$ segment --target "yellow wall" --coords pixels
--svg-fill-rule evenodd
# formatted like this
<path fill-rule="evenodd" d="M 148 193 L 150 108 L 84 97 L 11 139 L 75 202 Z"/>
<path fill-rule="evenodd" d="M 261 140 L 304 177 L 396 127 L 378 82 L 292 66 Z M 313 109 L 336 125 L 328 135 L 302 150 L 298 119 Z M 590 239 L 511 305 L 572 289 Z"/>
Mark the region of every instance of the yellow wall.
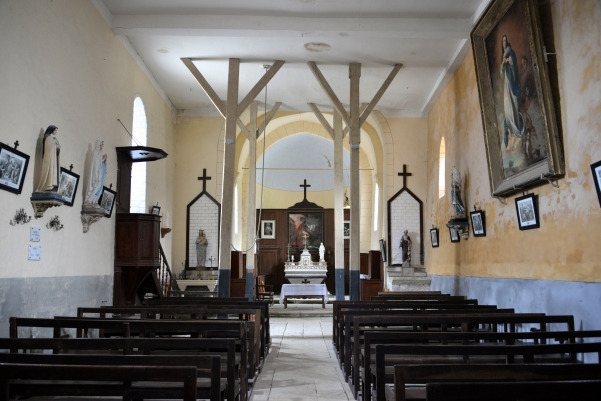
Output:
<path fill-rule="evenodd" d="M 86 276 L 113 276 L 115 214 L 92 225 L 88 233 L 83 234 L 80 214 L 87 177 L 86 158 L 98 138 L 104 140 L 108 158 L 105 185 L 112 183 L 115 190 L 117 181 L 116 146 L 131 146 L 131 138 L 116 119 L 121 119 L 130 132 L 134 99 L 137 94 L 143 98 L 148 119 L 148 146 L 161 148 L 170 154 L 167 159 L 148 164 L 147 205 L 159 203 L 163 211 L 172 210 L 172 191 L 170 178 L 174 172 L 172 111 L 90 1 L 70 0 L 41 1 L 31 0 L 8 0 L 0 2 L 0 85 L 0 141 L 6 143 L 20 142 L 19 149 L 31 157 L 22 193 L 18 195 L 0 190 L 0 219 L 5 225 L 0 232 L 0 278 Z M 32 216 L 33 210 L 29 199 L 37 183 L 34 179 L 41 163 L 40 135 L 50 123 L 59 126 L 58 138 L 61 144 L 60 163 L 64 168 L 73 163 L 73 171 L 82 176 L 73 207 L 62 206 L 48 210 L 43 217 L 21 226 L 11 226 L 7 223 L 21 207 Z M 30 227 L 41 227 L 42 261 L 36 262 L 27 260 Z M 55 233 L 45 227 L 51 217 L 58 215 L 65 228 Z M 161 242 L 170 256 L 171 237 L 166 237 Z"/>
<path fill-rule="evenodd" d="M 439 97 L 429 115 L 428 162 L 426 227 L 433 225 L 440 229 L 440 248 L 431 248 L 429 241 L 426 247 L 426 266 L 429 274 L 597 282 L 601 282 L 601 248 L 598 244 L 598 232 L 601 225 L 601 211 L 591 176 L 590 164 L 601 159 L 601 35 L 601 4 L 597 1 L 557 1 L 552 3 L 556 47 L 558 55 L 562 126 L 567 175 L 559 181 L 559 190 L 547 184 L 528 191 L 538 195 L 541 225 L 539 229 L 520 231 L 517 226 L 514 198 L 522 193 L 507 198 L 507 206 L 491 198 L 478 93 L 473 58 L 470 52 Z M 451 244 L 446 226 L 452 212 L 447 183 L 447 195 L 438 200 L 438 154 L 441 136 L 446 140 L 446 177 L 455 165 L 464 179 L 464 199 L 467 209 L 472 210 L 474 205 L 486 212 L 487 236 Z"/>

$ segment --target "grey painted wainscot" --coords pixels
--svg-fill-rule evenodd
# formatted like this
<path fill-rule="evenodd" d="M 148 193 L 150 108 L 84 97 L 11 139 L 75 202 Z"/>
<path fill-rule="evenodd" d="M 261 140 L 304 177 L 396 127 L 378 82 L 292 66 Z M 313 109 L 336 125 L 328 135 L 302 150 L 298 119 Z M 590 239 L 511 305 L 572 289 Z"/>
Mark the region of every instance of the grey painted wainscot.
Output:
<path fill-rule="evenodd" d="M 9 337 L 9 317 L 33 317 L 50 318 L 56 316 L 76 316 L 76 307 L 83 306 L 94 307 L 112 304 L 113 282 L 113 276 L 79 276 L 0 279 L 0 337 Z M 30 336 L 29 330 L 27 333 L 19 333 L 19 336 Z M 38 333 L 34 330 L 32 334 L 35 338 Z M 47 332 L 42 335 L 47 336 Z"/>

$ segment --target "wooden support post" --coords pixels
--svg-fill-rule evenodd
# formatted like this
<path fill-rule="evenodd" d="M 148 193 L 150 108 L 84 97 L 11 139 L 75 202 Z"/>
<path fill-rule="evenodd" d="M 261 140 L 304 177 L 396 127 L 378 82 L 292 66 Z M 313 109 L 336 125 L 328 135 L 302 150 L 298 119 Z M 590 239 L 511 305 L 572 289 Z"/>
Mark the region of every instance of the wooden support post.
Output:
<path fill-rule="evenodd" d="M 344 203 L 343 164 L 343 144 L 342 119 L 338 112 L 334 111 L 333 129 L 334 149 L 334 234 L 334 248 L 336 264 L 335 269 L 335 292 L 337 301 L 341 301 L 345 299 L 344 261 Z"/>
<path fill-rule="evenodd" d="M 256 245 L 255 241 L 256 225 L 256 155 L 257 135 L 252 134 L 257 131 L 257 117 L 258 105 L 257 101 L 253 101 L 250 105 L 250 121 L 249 150 L 248 188 L 247 211 L 246 240 L 245 249 L 247 249 L 246 254 L 246 280 L 245 297 L 250 301 L 254 301 L 255 259 L 255 253 Z"/>
<path fill-rule="evenodd" d="M 266 127 L 269 123 L 279 108 L 281 106 L 282 102 L 276 102 L 273 108 L 268 114 L 267 116 L 257 129 L 257 140 L 264 131 Z"/>
<path fill-rule="evenodd" d="M 361 73 L 361 64 L 352 62 L 349 66 L 350 88 L 350 132 L 349 136 L 350 150 L 350 225 L 351 230 L 349 252 L 349 284 L 350 300 L 357 301 L 360 299 L 359 293 L 360 263 L 360 228 L 361 206 L 360 201 L 359 152 L 360 142 L 359 85 Z"/>

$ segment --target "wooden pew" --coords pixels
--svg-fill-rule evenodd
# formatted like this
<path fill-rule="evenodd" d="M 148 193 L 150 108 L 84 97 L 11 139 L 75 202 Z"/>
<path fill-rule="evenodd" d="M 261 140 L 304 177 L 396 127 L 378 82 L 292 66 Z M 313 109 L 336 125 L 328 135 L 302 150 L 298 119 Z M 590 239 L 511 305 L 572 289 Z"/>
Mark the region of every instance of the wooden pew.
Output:
<path fill-rule="evenodd" d="M 429 383 L 502 382 L 517 382 L 534 381 L 538 382 L 580 380 L 601 380 L 601 364 L 535 364 L 513 365 L 473 365 L 459 364 L 441 365 L 435 364 L 433 365 L 394 365 L 394 386 L 386 386 L 386 401 L 404 401 L 408 398 L 415 399 L 426 399 L 425 388 L 406 387 L 406 385 L 425 385 Z"/>
<path fill-rule="evenodd" d="M 124 400 L 150 398 L 165 398 L 161 395 L 167 388 L 163 384 L 161 389 L 157 390 L 150 386 L 137 389 L 129 385 L 129 382 L 143 381 L 148 382 L 181 382 L 184 388 L 169 393 L 175 396 L 167 398 L 180 398 L 186 401 L 195 401 L 197 397 L 197 372 L 195 367 L 191 366 L 172 367 L 156 366 L 102 366 L 80 365 L 46 365 L 8 364 L 0 363 L 0 392 L 2 400 L 8 400 L 9 396 L 22 395 L 26 396 L 30 394 L 48 396 L 68 395 L 81 396 L 121 396 Z M 75 384 L 55 384 L 57 380 L 75 382 Z M 119 382 L 119 384 L 110 384 L 101 382 Z M 48 381 L 47 385 L 39 384 Z"/>
<path fill-rule="evenodd" d="M 591 400 L 598 400 L 601 392 L 601 381 L 596 379 L 591 381 L 543 382 L 512 382 L 490 383 L 431 383 L 426 386 L 426 396 L 428 401 L 482 401 L 482 394 L 486 394 L 486 400 L 495 401 L 520 400 L 539 401 L 572 400 L 586 401 Z"/>
<path fill-rule="evenodd" d="M 196 367 L 196 398 L 205 398 L 216 401 L 224 399 L 228 379 L 220 379 L 220 356 L 205 356 L 189 355 L 183 356 L 107 355 L 62 355 L 40 354 L 21 354 L 1 353 L 0 358 L 0 364 L 42 365 L 51 366 L 48 370 L 60 369 L 60 365 L 79 366 L 90 365 L 121 369 L 123 367 L 171 369 L 173 367 Z M 95 396 L 102 395 L 121 395 L 124 388 L 142 398 L 183 398 L 182 391 L 185 387 L 175 387 L 169 382 L 163 383 L 151 373 L 148 378 L 140 379 L 129 386 L 124 384 L 115 386 L 100 382 L 96 384 L 90 383 L 76 385 L 49 383 L 44 385 L 45 389 L 29 381 L 23 381 L 24 377 L 18 377 L 22 380 L 10 382 L 10 393 L 11 399 L 15 397 L 83 395 Z M 96 380 L 92 377 L 86 377 L 87 380 Z M 36 382 L 40 377 L 33 376 Z"/>
<path fill-rule="evenodd" d="M 0 349 L 8 350 L 12 353 L 17 353 L 19 349 L 24 350 L 52 350 L 54 354 L 75 352 L 96 354 L 110 352 L 126 355 L 132 355 L 136 352 L 143 355 L 158 354 L 173 355 L 179 352 L 186 351 L 186 355 L 193 353 L 210 354 L 216 355 L 225 350 L 226 372 L 228 384 L 227 390 L 228 400 L 235 400 L 238 393 L 242 401 L 246 400 L 247 390 L 247 381 L 239 375 L 246 376 L 245 370 L 240 367 L 244 365 L 236 363 L 235 350 L 236 345 L 234 339 L 207 339 L 185 338 L 131 338 L 92 339 L 88 338 L 69 339 L 57 338 L 20 338 L 0 339 Z M 124 324 L 130 325 L 130 321 Z"/>
<path fill-rule="evenodd" d="M 595 343 L 555 344 L 509 345 L 505 346 L 497 344 L 492 345 L 486 344 L 474 345 L 376 345 L 376 352 L 375 366 L 370 367 L 371 373 L 374 377 L 376 400 L 385 400 L 385 382 L 393 380 L 392 375 L 386 376 L 386 367 L 396 365 L 433 363 L 440 364 L 443 360 L 449 363 L 460 363 L 467 358 L 466 363 L 489 363 L 498 358 L 503 358 L 497 363 L 509 363 L 511 359 L 521 355 L 525 363 L 535 363 L 535 356 L 552 355 L 551 359 L 555 360 L 559 363 L 565 363 L 565 358 L 557 357 L 557 355 L 575 355 L 579 353 L 595 353 L 599 359 L 601 352 L 601 342 Z M 576 363 L 575 358 L 569 357 L 570 362 Z M 392 363 L 386 361 L 387 358 L 394 359 Z M 402 357 L 403 363 L 399 360 L 398 356 Z"/>
<path fill-rule="evenodd" d="M 452 296 L 448 294 L 431 294 L 418 292 L 412 293 L 391 293 L 389 292 L 382 295 L 372 296 L 372 301 L 385 300 L 425 300 L 443 300 L 452 301 L 465 300 L 468 298 L 464 296 Z"/>
<path fill-rule="evenodd" d="M 530 340 L 532 344 L 545 343 L 551 340 L 561 343 L 576 343 L 577 339 L 594 339 L 601 342 L 601 330 L 595 331 L 581 331 L 515 332 L 431 332 L 427 333 L 419 332 L 396 332 L 392 331 L 386 332 L 371 331 L 365 333 L 363 353 L 360 363 L 363 375 L 361 381 L 362 397 L 363 401 L 369 401 L 371 397 L 371 378 L 370 369 L 375 363 L 373 356 L 377 344 L 415 344 L 421 342 L 422 345 L 429 344 L 457 344 L 500 343 L 506 345 L 524 344 Z M 513 362 L 511 356 L 509 361 Z"/>

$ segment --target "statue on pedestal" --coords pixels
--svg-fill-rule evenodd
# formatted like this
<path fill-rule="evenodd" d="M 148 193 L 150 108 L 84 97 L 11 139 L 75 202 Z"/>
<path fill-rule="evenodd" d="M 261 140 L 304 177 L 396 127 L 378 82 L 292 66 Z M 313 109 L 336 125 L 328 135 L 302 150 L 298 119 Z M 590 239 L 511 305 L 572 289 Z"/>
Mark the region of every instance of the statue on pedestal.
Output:
<path fill-rule="evenodd" d="M 93 153 L 88 186 L 83 206 L 84 209 L 100 208 L 98 201 L 103 191 L 103 187 L 106 174 L 106 165 L 107 155 L 102 153 L 104 145 L 104 141 L 97 139 Z"/>
<path fill-rule="evenodd" d="M 320 261 L 324 261 L 325 249 L 325 248 L 322 242 L 319 248 Z"/>
<path fill-rule="evenodd" d="M 58 189 L 60 170 L 60 158 L 59 158 L 61 146 L 56 136 L 58 132 L 58 128 L 53 125 L 49 125 L 45 132 L 42 141 L 42 167 L 40 177 L 40 181 L 35 192 L 56 192 Z"/>
<path fill-rule="evenodd" d="M 409 263 L 410 263 L 411 259 L 411 246 L 412 244 L 410 236 L 408 234 L 408 230 L 405 230 L 403 235 L 402 235 L 399 247 L 402 248 L 402 264 Z"/>

